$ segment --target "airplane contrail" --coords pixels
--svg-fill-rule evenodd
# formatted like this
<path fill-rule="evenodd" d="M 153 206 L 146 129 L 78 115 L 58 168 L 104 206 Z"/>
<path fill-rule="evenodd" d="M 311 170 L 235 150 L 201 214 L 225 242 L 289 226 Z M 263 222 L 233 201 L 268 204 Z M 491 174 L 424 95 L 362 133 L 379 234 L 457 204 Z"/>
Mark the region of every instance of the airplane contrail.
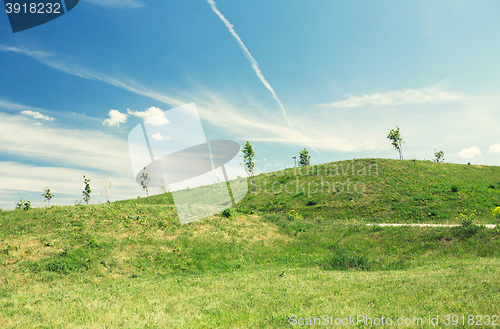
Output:
<path fill-rule="evenodd" d="M 324 157 L 321 153 L 314 148 L 295 128 L 292 123 L 288 118 L 285 109 L 283 105 L 277 96 L 274 90 L 264 77 L 259 68 L 257 61 L 253 57 L 239 36 L 233 28 L 233 26 L 217 8 L 215 2 L 212 0 L 207 0 L 213 10 L 223 22 L 226 26 L 231 34 L 235 38 L 246 57 L 250 63 L 254 71 L 265 87 L 269 90 L 281 109 L 283 115 L 286 120 L 294 132 L 298 134 L 305 142 L 308 146 L 312 148 L 315 152 Z"/>

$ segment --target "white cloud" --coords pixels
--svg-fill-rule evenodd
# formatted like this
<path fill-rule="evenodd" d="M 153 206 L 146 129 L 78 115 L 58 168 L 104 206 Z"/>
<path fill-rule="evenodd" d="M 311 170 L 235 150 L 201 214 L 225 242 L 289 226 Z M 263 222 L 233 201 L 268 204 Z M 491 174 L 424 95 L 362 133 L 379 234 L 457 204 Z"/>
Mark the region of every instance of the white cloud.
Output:
<path fill-rule="evenodd" d="M 135 8 L 139 8 L 144 6 L 144 4 L 139 1 L 135 0 L 83 0 L 86 2 L 93 4 L 109 7 L 122 7 Z"/>
<path fill-rule="evenodd" d="M 497 145 L 491 145 L 488 150 L 488 152 L 495 153 L 500 153 L 500 144 L 495 144 Z"/>
<path fill-rule="evenodd" d="M 28 116 L 30 116 L 36 119 L 43 119 L 49 121 L 53 121 L 54 119 L 54 118 L 47 116 L 44 115 L 39 112 L 35 112 L 30 110 L 26 110 L 21 112 L 21 114 Z"/>
<path fill-rule="evenodd" d="M 163 113 L 163 112 L 164 111 L 159 108 L 155 107 L 151 107 L 143 111 L 133 111 L 129 109 L 126 111 L 131 115 L 133 115 L 141 118 L 145 120 L 150 118 L 158 114 Z"/>
<path fill-rule="evenodd" d="M 37 126 L 41 126 L 42 124 L 39 122 L 35 122 L 37 123 L 33 123 L 33 125 Z"/>
<path fill-rule="evenodd" d="M 356 108 L 370 105 L 373 106 L 394 106 L 408 104 L 413 104 L 435 102 L 440 102 L 444 103 L 461 100 L 465 98 L 465 96 L 459 93 L 452 93 L 438 90 L 437 88 L 424 88 L 422 89 L 408 89 L 396 91 L 391 91 L 384 93 L 377 93 L 369 95 L 365 95 L 358 97 L 350 95 L 346 100 L 324 104 L 319 104 L 316 106 L 327 108 Z"/>
<path fill-rule="evenodd" d="M 136 116 L 145 120 L 146 120 L 154 116 L 158 116 L 157 117 L 154 122 L 151 122 L 151 126 L 152 125 L 156 127 L 164 125 L 170 123 L 170 121 L 164 116 L 164 111 L 159 108 L 155 107 L 151 107 L 143 111 L 133 111 L 129 109 L 126 111 L 131 115 Z M 159 115 L 159 114 L 163 114 L 163 115 Z"/>
<path fill-rule="evenodd" d="M 108 114 L 109 118 L 103 121 L 102 125 L 115 126 L 115 125 L 119 127 L 120 122 L 121 123 L 125 123 L 127 119 L 127 115 L 118 111 L 119 110 L 112 110 L 114 109 L 110 110 Z"/>
<path fill-rule="evenodd" d="M 478 147 L 474 146 L 472 147 L 467 149 L 463 149 L 463 150 L 459 152 L 459 157 L 467 159 L 472 158 L 477 155 L 481 155 L 480 149 Z"/>
<path fill-rule="evenodd" d="M 160 133 L 158 132 L 152 136 L 155 140 L 162 140 L 164 139 Z"/>

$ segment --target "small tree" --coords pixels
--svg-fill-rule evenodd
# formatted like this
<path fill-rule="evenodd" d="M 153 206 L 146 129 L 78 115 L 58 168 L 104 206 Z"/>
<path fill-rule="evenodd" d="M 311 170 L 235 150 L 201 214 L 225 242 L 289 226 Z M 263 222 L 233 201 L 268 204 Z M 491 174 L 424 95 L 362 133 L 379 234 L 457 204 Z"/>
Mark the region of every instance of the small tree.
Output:
<path fill-rule="evenodd" d="M 112 193 L 111 191 L 112 185 L 106 173 L 103 173 L 101 177 L 100 175 L 100 181 L 102 186 L 102 190 L 101 195 L 105 195 L 106 197 L 106 202 L 109 202 L 109 197 Z"/>
<path fill-rule="evenodd" d="M 20 199 L 20 201 L 16 203 L 16 209 L 22 209 L 26 211 L 28 211 L 31 207 L 31 202 L 28 200 L 26 200 Z"/>
<path fill-rule="evenodd" d="M 150 201 L 149 199 L 148 186 L 151 179 L 150 180 L 149 175 L 147 172 L 143 172 L 140 177 L 141 179 L 141 185 L 142 187 L 146 192 L 148 199 L 148 201 Z M 146 170 L 146 167 L 144 167 L 144 170 Z"/>
<path fill-rule="evenodd" d="M 396 129 L 391 129 L 387 135 L 387 139 L 391 140 L 391 144 L 394 148 L 394 149 L 398 151 L 400 159 L 403 159 L 402 148 L 402 144 L 404 144 L 404 143 L 401 137 L 399 128 L 396 124 Z"/>
<path fill-rule="evenodd" d="M 434 154 L 435 158 L 434 161 L 437 162 L 444 162 L 445 158 L 444 157 L 444 152 L 442 150 L 438 151 L 435 148 L 435 152 Z"/>
<path fill-rule="evenodd" d="M 86 203 L 86 205 L 88 205 L 91 198 L 90 194 L 91 194 L 92 191 L 89 183 L 90 183 L 91 180 L 86 178 L 85 174 L 83 177 L 84 179 L 85 188 L 82 194 L 83 195 L 83 199 Z"/>
<path fill-rule="evenodd" d="M 160 184 L 159 191 L 161 194 L 169 192 L 170 190 L 168 186 L 168 185 L 164 179 L 160 179 Z"/>
<path fill-rule="evenodd" d="M 243 152 L 245 170 L 246 170 L 248 175 L 250 176 L 251 175 L 253 180 L 254 174 L 255 164 L 253 160 L 254 156 L 256 153 L 253 149 L 253 148 L 249 141 L 247 141 L 244 145 L 242 152 Z"/>
<path fill-rule="evenodd" d="M 299 166 L 306 166 L 310 165 L 310 158 L 309 153 L 305 148 L 299 152 Z"/>
<path fill-rule="evenodd" d="M 54 195 L 51 193 L 49 188 L 47 186 L 44 190 L 44 193 L 42 195 L 48 203 L 49 208 L 50 206 L 50 200 L 56 195 Z"/>

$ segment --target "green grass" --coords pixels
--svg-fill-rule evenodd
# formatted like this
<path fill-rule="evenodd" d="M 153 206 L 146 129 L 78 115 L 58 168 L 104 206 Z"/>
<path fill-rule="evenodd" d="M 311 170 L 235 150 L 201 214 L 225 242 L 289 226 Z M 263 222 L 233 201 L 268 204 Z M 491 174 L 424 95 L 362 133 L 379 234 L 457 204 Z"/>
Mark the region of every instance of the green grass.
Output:
<path fill-rule="evenodd" d="M 478 166 L 405 160 L 399 161 L 384 159 L 358 159 L 287 170 L 257 176 L 251 193 L 237 208 L 244 211 L 256 211 L 278 213 L 285 213 L 292 209 L 299 211 L 303 216 L 312 218 L 318 216 L 337 221 L 350 221 L 354 219 L 368 222 L 456 223 L 456 216 L 465 209 L 476 209 L 480 223 L 497 223 L 492 214 L 492 209 L 500 205 L 500 167 L 492 166 Z"/>
<path fill-rule="evenodd" d="M 462 314 L 498 314 L 499 286 L 498 259 L 481 258 L 474 260 L 450 260 L 430 263 L 426 266 L 404 271 L 324 271 L 318 268 L 258 268 L 219 273 L 206 273 L 202 275 L 151 275 L 132 278 L 48 277 L 44 279 L 31 279 L 14 283 L 0 291 L 1 316 L 0 321 L 1 327 L 78 328 L 163 328 L 274 328 L 291 327 L 287 320 L 292 314 L 303 318 L 327 315 L 338 317 L 354 316 L 361 314 L 375 317 L 408 318 L 427 318 L 431 315 Z"/>
<path fill-rule="evenodd" d="M 497 201 L 500 188 L 491 188 L 500 173 L 500 168 L 375 159 L 353 161 L 378 165 L 378 175 L 357 177 L 367 185 L 364 193 L 317 193 L 310 196 L 284 193 L 265 193 L 262 183 L 289 179 L 290 171 L 257 176 L 255 180 L 261 191 L 254 187 L 244 200 L 234 209 L 188 225 L 179 224 L 171 195 L 167 194 L 100 205 L 43 208 L 0 212 L 0 327 L 36 328 L 196 328 L 274 328 L 289 327 L 288 318 L 293 314 L 303 318 L 331 315 L 335 318 L 363 314 L 374 317 L 422 317 L 451 314 L 500 314 L 500 271 L 500 229 L 487 229 L 476 225 L 434 228 L 365 226 L 367 222 L 415 222 L 454 223 L 464 209 L 477 210 L 476 223 L 497 223 L 490 213 Z M 303 184 L 322 176 L 313 175 L 297 176 Z M 436 215 L 424 217 L 427 207 L 435 207 Z M 337 181 L 346 178 L 342 175 L 322 178 Z M 412 211 L 424 215 L 420 218 L 409 217 Z M 457 192 L 451 192 L 451 186 L 457 187 Z"/>

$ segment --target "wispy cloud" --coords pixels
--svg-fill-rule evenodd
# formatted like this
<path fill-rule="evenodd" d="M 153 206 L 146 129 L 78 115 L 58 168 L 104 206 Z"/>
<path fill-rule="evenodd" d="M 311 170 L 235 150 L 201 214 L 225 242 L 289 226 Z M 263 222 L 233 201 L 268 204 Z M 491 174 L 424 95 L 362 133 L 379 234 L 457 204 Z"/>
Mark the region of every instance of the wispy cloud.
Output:
<path fill-rule="evenodd" d="M 261 112 L 252 108 L 241 112 L 241 106 L 228 102 L 224 97 L 219 97 L 213 92 L 209 92 L 211 103 L 198 106 L 202 118 L 214 126 L 222 128 L 236 136 L 238 140 L 245 141 L 245 140 L 284 144 L 297 147 L 301 149 L 305 146 L 303 140 L 287 124 L 279 124 L 283 122 L 277 114 Z M 332 117 L 330 112 L 313 117 L 300 115 L 294 118 L 299 124 L 298 128 L 306 133 L 310 142 L 314 144 L 319 150 L 341 152 L 359 152 L 368 150 L 379 151 L 386 149 L 387 145 L 384 133 L 385 129 L 368 117 L 354 122 L 337 117 Z M 337 123 L 333 126 L 331 122 Z"/>
<path fill-rule="evenodd" d="M 34 112 L 47 113 L 55 116 L 59 119 L 64 118 L 74 123 L 74 122 L 84 120 L 87 122 L 93 122 L 95 123 L 102 122 L 102 118 L 98 118 L 86 116 L 83 114 L 79 115 L 75 118 L 76 113 L 70 114 L 63 111 L 44 109 L 36 107 L 30 106 L 24 104 L 16 103 L 0 98 L 0 110 L 19 111 L 29 111 Z M 48 115 L 47 117 L 54 119 Z"/>
<path fill-rule="evenodd" d="M 105 119 L 102 124 L 104 125 L 113 126 L 119 126 L 120 123 L 125 123 L 127 119 L 127 114 L 121 112 L 117 110 L 111 109 L 108 114 L 109 118 Z"/>
<path fill-rule="evenodd" d="M 221 128 L 236 135 L 241 139 L 268 142 L 284 143 L 302 148 L 312 144 L 315 149 L 340 152 L 359 152 L 369 150 L 379 151 L 385 149 L 384 138 L 378 138 L 377 131 L 383 128 L 377 127 L 369 117 L 364 121 L 357 120 L 353 123 L 341 117 L 332 117 L 328 115 L 311 117 L 302 115 L 294 117 L 299 129 L 307 136 L 308 142 L 289 125 L 281 125 L 280 117 L 267 111 L 259 110 L 255 113 L 249 108 L 257 105 L 235 105 L 222 96 L 212 90 L 203 87 L 190 93 L 190 99 L 186 101 L 166 94 L 158 94 L 134 82 L 115 79 L 103 74 L 80 68 L 63 60 L 57 61 L 58 57 L 44 52 L 22 51 L 21 52 L 28 54 L 33 58 L 48 66 L 82 78 L 101 81 L 151 98 L 176 107 L 195 100 L 202 119 L 217 127 Z M 152 107 L 144 111 L 127 110 L 127 114 L 146 119 L 161 112 L 161 109 Z M 335 126 L 332 127 L 331 122 L 336 122 Z"/>
<path fill-rule="evenodd" d="M 43 57 L 52 56 L 52 54 L 46 52 L 40 51 L 33 51 L 16 47 L 1 45 L 0 46 L 0 51 L 14 52 L 17 53 L 23 54 L 34 57 Z"/>
<path fill-rule="evenodd" d="M 212 0 L 207 0 L 215 14 L 219 17 L 228 29 L 239 45 L 243 52 L 246 57 L 250 63 L 252 68 L 255 72 L 258 77 L 265 87 L 269 90 L 279 106 L 285 119 L 295 133 L 299 135 L 309 146 L 319 154 L 321 154 L 297 131 L 292 123 L 289 119 L 286 113 L 285 109 L 283 105 L 276 94 L 274 90 L 265 78 L 262 73 L 257 62 L 251 54 L 239 36 L 233 28 L 233 26 L 217 8 L 215 2 Z"/>
<path fill-rule="evenodd" d="M 40 162 L 63 166 L 82 168 L 110 172 L 114 172 L 132 175 L 127 143 L 119 138 L 105 133 L 101 131 L 57 128 L 48 129 L 41 126 L 34 126 L 22 116 L 0 113 L 0 154 L 6 157 L 31 159 L 35 162 Z"/>
<path fill-rule="evenodd" d="M 42 109 L 25 105 L 11 102 L 0 98 L 0 109 L 5 110 L 24 111 L 22 110 L 38 112 L 41 111 L 45 111 Z"/>
<path fill-rule="evenodd" d="M 112 7 L 139 8 L 144 6 L 146 5 L 141 2 L 136 0 L 82 0 L 84 1 L 92 4 L 99 5 L 107 7 Z"/>
<path fill-rule="evenodd" d="M 25 110 L 26 111 L 21 111 L 21 114 L 24 115 L 33 117 L 35 119 L 41 119 L 49 121 L 53 121 L 54 119 L 54 118 L 47 116 L 44 115 L 37 111 Z"/>
<path fill-rule="evenodd" d="M 478 147 L 474 146 L 469 148 L 461 150 L 458 155 L 462 158 L 467 159 L 472 158 L 477 155 L 481 155 L 480 149 Z"/>
<path fill-rule="evenodd" d="M 355 108 L 367 106 L 395 106 L 407 104 L 414 104 L 436 102 L 446 103 L 461 100 L 465 98 L 464 94 L 441 91 L 436 88 L 424 88 L 422 89 L 408 89 L 360 96 L 349 96 L 346 100 L 324 104 L 319 104 L 316 106 L 327 108 Z"/>
<path fill-rule="evenodd" d="M 495 153 L 500 153 L 500 144 L 495 144 L 497 145 L 493 145 L 489 146 L 488 152 Z"/>
<path fill-rule="evenodd" d="M 67 62 L 67 56 L 55 55 L 54 54 L 41 51 L 31 51 L 23 48 L 0 45 L 0 51 L 15 52 L 29 56 L 54 69 L 82 78 L 104 82 L 119 88 L 157 100 L 175 107 L 185 104 L 184 101 L 162 94 L 153 91 L 131 80 L 127 80 L 110 77 L 104 74 L 92 71 Z"/>
<path fill-rule="evenodd" d="M 0 153 L 4 159 L 13 160 L 0 162 L 0 208 L 4 203 L 10 208 L 19 197 L 25 198 L 29 192 L 35 196 L 30 199 L 36 207 L 43 204 L 40 195 L 44 187 L 49 186 L 56 195 L 53 204 L 72 204 L 76 198 L 81 198 L 82 184 L 82 174 L 92 179 L 91 185 L 94 192 L 93 202 L 99 201 L 98 190 L 98 176 L 104 172 L 108 173 L 116 193 L 112 194 L 114 199 L 122 199 L 134 197 L 141 194 L 140 186 L 136 184 L 132 172 L 127 141 L 101 131 L 85 129 L 63 129 L 55 127 L 48 129 L 38 125 L 33 126 L 29 119 L 23 116 L 0 113 Z M 16 162 L 15 159 L 20 159 L 24 162 L 38 163 L 37 166 Z"/>
<path fill-rule="evenodd" d="M 268 114 L 264 117 L 256 117 L 250 120 L 248 114 L 241 113 L 240 110 L 231 107 L 228 103 L 211 91 L 205 90 L 202 91 L 204 97 L 190 97 L 196 99 L 198 109 L 204 108 L 200 113 L 203 119 L 208 121 L 216 126 L 241 134 L 248 132 L 245 134 L 261 138 L 264 136 L 269 136 L 269 141 L 285 140 L 298 145 L 311 144 L 304 142 L 304 138 L 292 128 L 283 127 L 278 124 L 269 124 L 268 121 L 277 122 L 281 121 L 276 117 L 272 117 Z M 138 94 L 143 95 L 175 107 L 183 105 L 188 102 L 165 94 L 160 94 L 153 91 L 130 80 L 121 80 L 107 76 L 107 75 L 89 70 L 67 62 L 67 56 L 58 56 L 51 53 L 40 51 L 33 51 L 17 47 L 9 47 L 0 45 L 0 51 L 9 51 L 27 55 L 45 65 L 63 72 L 82 78 L 100 81 Z M 131 115 L 146 119 L 162 112 L 159 108 L 152 107 L 144 111 L 133 111 L 129 109 L 127 113 Z M 308 126 L 305 131 L 310 131 Z M 325 145 L 324 140 L 320 144 Z"/>

